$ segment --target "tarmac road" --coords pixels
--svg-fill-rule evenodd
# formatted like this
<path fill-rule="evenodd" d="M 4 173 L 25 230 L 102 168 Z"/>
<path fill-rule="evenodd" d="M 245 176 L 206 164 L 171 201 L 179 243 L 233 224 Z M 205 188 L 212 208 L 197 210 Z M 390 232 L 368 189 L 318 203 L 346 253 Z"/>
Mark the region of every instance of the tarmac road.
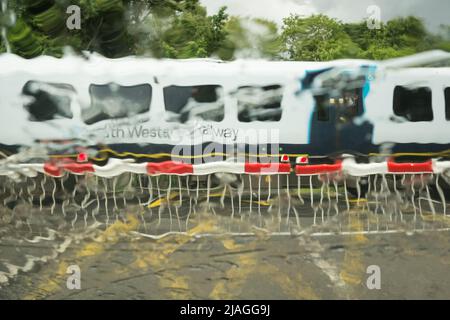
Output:
<path fill-rule="evenodd" d="M 364 199 L 350 199 L 350 210 L 346 210 L 346 204 L 327 202 L 311 205 L 306 195 L 303 204 L 286 194 L 273 203 L 266 201 L 254 202 L 250 211 L 248 200 L 240 215 L 236 205 L 229 199 L 211 199 L 210 208 L 199 203 L 196 209 L 189 215 L 186 200 L 182 206 L 164 204 L 163 200 L 153 203 L 151 212 L 133 203 L 125 203 L 117 210 L 113 210 L 114 203 L 107 203 L 111 211 L 106 219 L 104 207 L 96 217 L 87 212 L 65 209 L 66 216 L 62 215 L 59 207 L 44 206 L 43 210 L 17 207 L 13 218 L 2 212 L 3 223 L 0 229 L 0 299 L 450 299 L 450 230 L 450 217 L 442 214 L 442 209 L 436 201 L 433 214 L 426 198 L 415 206 L 399 205 L 387 199 L 381 209 L 375 204 Z M 68 289 L 67 282 L 71 275 L 67 273 L 71 266 L 79 267 L 81 289 Z"/>

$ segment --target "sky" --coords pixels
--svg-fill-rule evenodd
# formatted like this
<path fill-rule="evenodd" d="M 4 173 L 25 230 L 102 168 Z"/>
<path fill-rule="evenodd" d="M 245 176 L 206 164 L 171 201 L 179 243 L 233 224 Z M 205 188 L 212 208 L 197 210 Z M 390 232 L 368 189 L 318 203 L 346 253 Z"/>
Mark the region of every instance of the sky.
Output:
<path fill-rule="evenodd" d="M 267 18 L 281 24 L 283 19 L 291 14 L 308 15 L 316 13 L 322 13 L 339 19 L 348 22 L 361 20 L 368 17 L 367 8 L 372 5 L 376 5 L 380 8 L 381 20 L 386 21 L 398 16 L 414 15 L 423 18 L 428 28 L 435 31 L 438 29 L 440 24 L 450 24 L 450 0 L 200 0 L 207 8 L 209 13 L 215 13 L 222 6 L 227 6 L 230 14 L 235 15 Z"/>

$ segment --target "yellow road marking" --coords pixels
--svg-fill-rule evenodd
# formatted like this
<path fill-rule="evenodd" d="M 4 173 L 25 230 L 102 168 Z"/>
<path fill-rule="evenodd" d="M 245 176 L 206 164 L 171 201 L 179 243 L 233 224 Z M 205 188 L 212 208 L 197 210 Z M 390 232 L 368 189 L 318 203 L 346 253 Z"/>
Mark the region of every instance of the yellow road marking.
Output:
<path fill-rule="evenodd" d="M 166 204 L 171 200 L 178 196 L 180 194 L 177 192 L 171 192 L 169 196 L 162 196 L 158 199 L 156 199 L 148 205 L 148 208 L 154 208 L 159 207 L 164 204 Z"/>
<path fill-rule="evenodd" d="M 296 275 L 297 279 L 293 279 L 280 270 L 275 266 L 263 263 L 257 259 L 258 257 L 256 252 L 247 252 L 239 255 L 235 265 L 234 265 L 227 270 L 224 278 L 227 280 L 219 280 L 208 296 L 212 299 L 237 299 L 250 275 L 257 274 L 262 275 L 265 279 L 269 279 L 277 283 L 280 287 L 289 297 L 297 299 L 319 299 L 312 288 L 305 284 L 300 273 Z M 244 246 L 238 244 L 232 239 L 223 239 L 222 244 L 228 250 L 233 251 L 237 251 L 243 248 L 247 250 L 255 249 L 258 239 Z"/>
<path fill-rule="evenodd" d="M 173 262 L 175 261 L 170 261 L 170 269 L 169 266 L 169 260 L 171 255 L 185 244 L 191 241 L 194 236 L 201 233 L 211 232 L 216 229 L 215 223 L 211 218 L 203 221 L 193 228 L 189 229 L 186 235 L 179 235 L 167 237 L 156 240 L 153 244 L 152 251 L 147 251 L 143 252 L 139 246 L 135 244 L 131 245 L 135 250 L 135 259 L 129 266 L 134 269 L 146 270 L 151 269 L 158 273 L 162 274 L 159 278 L 160 287 L 163 288 L 171 299 L 192 299 L 192 294 L 189 288 L 190 279 L 184 275 L 179 275 L 171 269 L 178 269 L 181 267 Z M 117 270 L 117 273 L 122 275 L 129 272 L 128 266 L 123 269 Z"/>
<path fill-rule="evenodd" d="M 356 233 L 349 238 L 348 237 L 346 249 L 344 256 L 343 266 L 340 273 L 340 277 L 347 285 L 354 286 L 361 284 L 363 275 L 365 274 L 365 270 L 364 265 L 362 259 L 362 253 L 357 247 L 367 242 L 368 238 L 364 234 L 360 233 Z M 353 211 L 348 212 L 349 224 L 349 230 L 358 232 L 364 230 L 364 226 L 359 217 L 359 212 L 351 210 Z"/>
<path fill-rule="evenodd" d="M 117 221 L 111 225 L 97 237 L 93 243 L 88 243 L 75 253 L 75 258 L 79 259 L 88 257 L 97 256 L 105 251 L 106 246 L 116 243 L 120 238 L 120 236 L 137 228 L 139 221 L 134 215 L 129 214 L 127 217 L 128 223 L 125 223 L 121 221 Z M 35 288 L 31 288 L 31 292 L 24 297 L 25 300 L 34 300 L 51 295 L 60 290 L 61 290 L 65 283 L 64 279 L 67 277 L 66 272 L 69 265 L 68 261 L 72 259 L 65 258 L 58 265 L 56 273 L 49 273 L 48 275 L 44 275 L 42 279 Z"/>
<path fill-rule="evenodd" d="M 169 197 L 169 201 L 174 199 L 178 197 L 180 193 L 176 192 L 172 192 L 168 197 L 165 195 L 161 196 L 160 198 L 156 199 L 148 205 L 148 208 L 155 208 L 168 204 L 168 199 Z M 265 200 L 257 201 L 259 200 L 242 200 L 243 203 L 252 203 L 259 204 L 263 206 L 269 206 L 272 204 L 277 202 L 275 199 L 267 201 Z M 224 196 L 223 192 L 219 192 L 221 193 L 213 193 L 209 194 L 209 199 L 216 198 L 220 198 Z M 227 194 L 225 194 L 225 197 L 227 198 L 230 196 Z M 179 201 L 176 202 L 179 203 Z"/>

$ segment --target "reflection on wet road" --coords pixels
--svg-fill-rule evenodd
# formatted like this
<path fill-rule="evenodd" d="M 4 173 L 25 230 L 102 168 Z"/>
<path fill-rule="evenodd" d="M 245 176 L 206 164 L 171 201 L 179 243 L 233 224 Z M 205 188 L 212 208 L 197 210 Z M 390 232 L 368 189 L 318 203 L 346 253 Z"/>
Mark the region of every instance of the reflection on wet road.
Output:
<path fill-rule="evenodd" d="M 154 188 L 155 198 L 146 205 L 143 200 L 125 196 L 126 189 L 116 196 L 101 200 L 103 205 L 96 210 L 67 205 L 62 211 L 63 203 L 52 203 L 43 198 L 41 211 L 38 198 L 35 206 L 21 202 L 12 209 L 2 208 L 0 251 L 0 299 L 307 299 L 450 298 L 449 264 L 450 217 L 443 214 L 446 203 L 421 194 L 413 195 L 395 190 L 388 195 L 371 190 L 366 197 L 346 194 L 345 190 L 326 185 L 297 190 L 274 186 L 273 194 L 243 191 L 239 197 L 235 189 L 222 187 L 205 193 L 194 188 L 189 192 Z M 81 272 L 81 290 L 67 289 L 68 266 L 78 265 Z M 367 285 L 370 274 L 368 266 L 380 267 L 381 290 L 370 290 Z"/>

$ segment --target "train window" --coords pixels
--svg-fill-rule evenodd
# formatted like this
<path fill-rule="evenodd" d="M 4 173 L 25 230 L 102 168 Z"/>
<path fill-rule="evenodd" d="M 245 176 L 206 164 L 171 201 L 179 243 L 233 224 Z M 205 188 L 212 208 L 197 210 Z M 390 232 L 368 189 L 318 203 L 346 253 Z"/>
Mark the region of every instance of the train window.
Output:
<path fill-rule="evenodd" d="M 91 106 L 82 110 L 82 118 L 86 124 L 90 124 L 109 119 L 116 119 L 125 118 L 139 114 L 145 113 L 149 111 L 152 97 L 152 87 L 148 84 L 144 84 L 133 86 L 123 86 L 113 83 L 102 85 L 91 84 L 89 90 L 91 98 Z"/>
<path fill-rule="evenodd" d="M 196 86 L 169 86 L 164 88 L 164 96 L 165 108 L 168 113 L 168 121 L 184 123 L 191 119 L 197 118 L 208 121 L 213 121 L 218 122 L 223 120 L 224 116 L 224 111 L 223 88 L 217 85 L 200 85 Z"/>
<path fill-rule="evenodd" d="M 264 121 L 280 121 L 282 115 L 281 100 L 282 102 L 283 88 L 279 85 L 271 85 L 267 86 L 245 86 L 239 87 L 237 92 L 238 108 L 238 120 L 241 122 Z"/>
<path fill-rule="evenodd" d="M 432 101 L 432 96 L 431 89 L 427 87 L 412 88 L 408 88 L 401 86 L 396 86 L 394 90 L 394 102 L 393 104 L 394 114 L 404 118 L 411 122 L 418 122 L 431 121 L 433 120 Z"/>
<path fill-rule="evenodd" d="M 350 121 L 354 118 L 363 114 L 364 113 L 362 93 L 362 88 L 356 88 L 358 89 L 347 90 L 343 91 L 339 96 L 331 96 L 327 94 L 315 95 L 314 97 L 316 104 L 316 113 L 318 121 L 329 121 L 330 117 L 330 112 L 332 108 L 339 121 L 344 122 Z"/>
<path fill-rule="evenodd" d="M 319 121 L 324 122 L 329 121 L 330 115 L 329 98 L 325 95 L 315 95 L 314 98 L 316 103 L 316 107 L 315 116 L 318 122 Z"/>
<path fill-rule="evenodd" d="M 29 81 L 23 86 L 22 93 L 25 97 L 29 98 L 24 105 L 25 109 L 29 112 L 30 117 L 29 121 L 45 121 L 60 118 L 72 118 L 73 116 L 71 109 L 71 97 L 74 95 L 75 91 L 74 87 L 68 84 L 51 83 L 36 81 Z"/>
<path fill-rule="evenodd" d="M 446 88 L 444 92 L 445 92 L 445 108 L 446 120 L 449 120 L 450 122 L 450 87 L 448 88 Z"/>

